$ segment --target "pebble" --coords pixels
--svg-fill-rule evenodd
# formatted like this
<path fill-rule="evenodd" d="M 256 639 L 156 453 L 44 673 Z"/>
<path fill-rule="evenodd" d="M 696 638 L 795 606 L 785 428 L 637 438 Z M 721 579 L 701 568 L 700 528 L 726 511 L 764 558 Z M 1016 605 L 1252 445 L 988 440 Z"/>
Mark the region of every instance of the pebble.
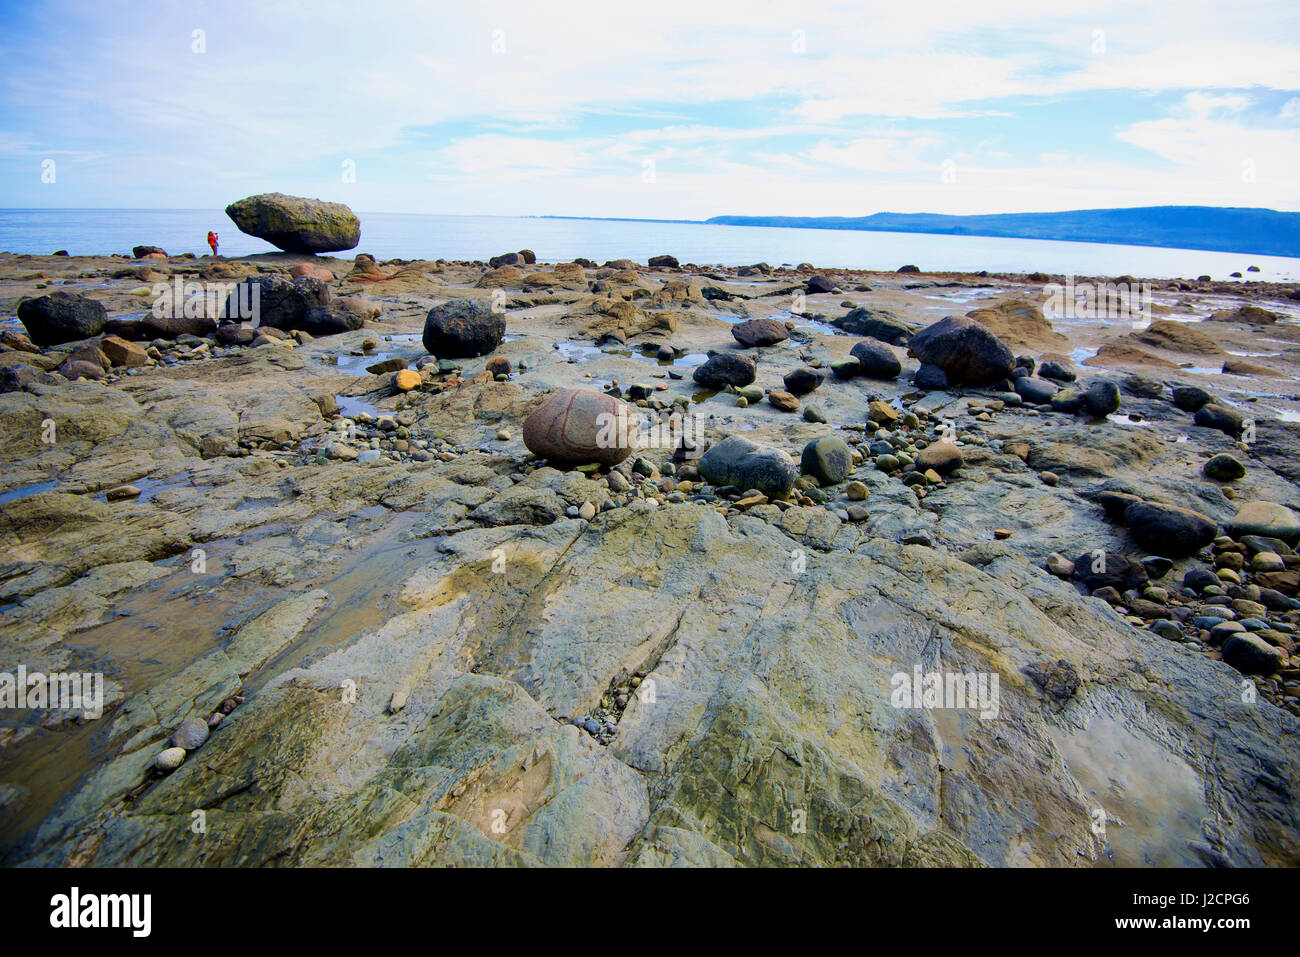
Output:
<path fill-rule="evenodd" d="M 172 747 L 164 750 L 156 756 L 154 765 L 157 770 L 164 772 L 170 772 L 180 767 L 186 757 L 185 749 L 178 747 Z"/>
<path fill-rule="evenodd" d="M 171 742 L 173 746 L 188 751 L 197 749 L 206 741 L 209 735 L 209 728 L 206 721 L 196 718 L 190 718 L 183 722 L 172 735 Z"/>
<path fill-rule="evenodd" d="M 585 502 L 578 510 L 578 517 L 589 521 L 595 517 L 596 511 L 595 505 L 591 502 Z"/>

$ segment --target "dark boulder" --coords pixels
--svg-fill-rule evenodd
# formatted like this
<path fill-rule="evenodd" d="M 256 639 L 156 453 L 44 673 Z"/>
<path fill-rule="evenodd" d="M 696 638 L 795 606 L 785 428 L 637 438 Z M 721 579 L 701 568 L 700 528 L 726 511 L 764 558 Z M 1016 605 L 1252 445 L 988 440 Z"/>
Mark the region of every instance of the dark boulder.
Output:
<path fill-rule="evenodd" d="M 909 341 L 908 352 L 925 363 L 938 366 L 944 370 L 951 384 L 977 386 L 994 384 L 1009 377 L 1014 366 L 1014 359 L 1010 350 L 987 327 L 966 317 L 950 316 L 920 331 Z"/>
<path fill-rule="evenodd" d="M 768 318 L 756 318 L 731 326 L 731 332 L 736 341 L 745 347 L 769 346 L 788 339 L 789 333 L 784 323 Z"/>
<path fill-rule="evenodd" d="M 426 318 L 423 334 L 423 344 L 428 354 L 443 358 L 471 358 L 489 353 L 502 343 L 506 329 L 505 316 L 482 301 L 460 298 L 437 305 L 430 310 Z"/>
<path fill-rule="evenodd" d="M 1192 555 L 1211 544 L 1218 533 L 1218 524 L 1204 514 L 1188 509 L 1143 502 L 1131 503 L 1125 510 L 1124 520 L 1135 540 L 1152 553 L 1172 558 L 1180 558 Z"/>
<path fill-rule="evenodd" d="M 1061 382 L 1074 382 L 1077 377 L 1076 373 L 1064 363 L 1056 360 L 1049 360 L 1042 363 L 1039 369 L 1039 376 Z"/>
<path fill-rule="evenodd" d="M 1119 409 L 1121 401 L 1119 387 L 1113 382 L 1104 378 L 1090 382 L 1083 394 L 1083 403 L 1088 412 L 1096 418 L 1104 418 Z"/>
<path fill-rule="evenodd" d="M 299 277 L 291 280 L 279 275 L 266 275 L 251 278 L 236 285 L 222 310 L 222 317 L 232 321 L 251 320 L 253 326 L 268 326 L 286 331 L 304 328 L 303 323 L 310 308 L 330 305 L 331 298 L 328 285 L 317 277 Z"/>
<path fill-rule="evenodd" d="M 784 495 L 790 491 L 799 475 L 798 467 L 792 458 L 780 449 L 759 445 L 739 436 L 730 436 L 707 450 L 697 463 L 698 472 L 708 481 L 718 486 L 733 486 L 742 490 L 755 489 L 770 497 Z"/>
<path fill-rule="evenodd" d="M 803 449 L 800 466 L 802 473 L 815 477 L 823 486 L 838 484 L 847 478 L 852 468 L 852 454 L 846 442 L 836 436 L 827 436 L 810 441 Z"/>
<path fill-rule="evenodd" d="M 935 365 L 923 363 L 914 375 L 913 382 L 916 387 L 928 391 L 940 391 L 948 389 L 950 384 L 946 374 L 943 369 Z"/>
<path fill-rule="evenodd" d="M 783 378 L 786 391 L 798 396 L 806 395 L 816 390 L 824 381 L 824 374 L 809 368 L 800 368 L 786 374 Z"/>
<path fill-rule="evenodd" d="M 364 323 L 363 317 L 337 306 L 311 306 L 294 328 L 315 336 L 323 336 L 339 334 L 361 328 Z"/>
<path fill-rule="evenodd" d="M 711 357 L 696 369 L 692 379 L 698 384 L 709 389 L 725 389 L 728 385 L 738 387 L 751 384 L 756 376 L 756 366 L 753 360 L 743 355 L 721 353 Z"/>
<path fill-rule="evenodd" d="M 899 360 L 892 350 L 880 342 L 867 340 L 858 343 L 851 349 L 851 355 L 857 358 L 863 375 L 873 379 L 890 380 L 896 379 L 901 373 L 902 368 Z"/>
<path fill-rule="evenodd" d="M 32 342 L 43 347 L 89 338 L 102 333 L 107 320 L 107 311 L 102 303 L 84 296 L 69 292 L 59 291 L 50 294 L 23 300 L 18 305 L 17 316 L 24 326 Z"/>
<path fill-rule="evenodd" d="M 1213 403 L 1208 403 L 1196 411 L 1193 422 L 1198 426 L 1216 429 L 1234 438 L 1240 437 L 1242 433 L 1244 418 L 1241 412 Z"/>
<path fill-rule="evenodd" d="M 1041 405 L 1050 402 L 1053 396 L 1059 391 L 1059 387 L 1053 383 L 1042 379 L 1020 376 L 1013 380 L 1014 391 L 1027 403 Z"/>
<path fill-rule="evenodd" d="M 1187 412 L 1194 413 L 1213 400 L 1212 395 L 1204 389 L 1196 386 L 1175 386 L 1172 391 L 1172 400 L 1177 407 Z"/>
<path fill-rule="evenodd" d="M 1139 588 L 1149 580 L 1148 573 L 1141 562 L 1129 556 L 1103 549 L 1097 549 L 1082 554 L 1075 559 L 1073 577 L 1087 588 L 1090 593 L 1104 587 L 1111 587 L 1120 592 L 1133 588 Z"/>

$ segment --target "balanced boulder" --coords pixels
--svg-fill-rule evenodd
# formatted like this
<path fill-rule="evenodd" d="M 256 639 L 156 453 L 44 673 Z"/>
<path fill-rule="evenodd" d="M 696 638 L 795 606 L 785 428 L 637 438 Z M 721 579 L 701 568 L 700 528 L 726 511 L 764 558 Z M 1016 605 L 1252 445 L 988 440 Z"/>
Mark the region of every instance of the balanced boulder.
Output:
<path fill-rule="evenodd" d="M 275 193 L 268 193 L 248 197 L 227 206 L 225 212 L 242 232 L 262 239 L 287 252 L 316 253 L 352 249 L 360 242 L 360 227 L 358 218 L 347 205 Z"/>

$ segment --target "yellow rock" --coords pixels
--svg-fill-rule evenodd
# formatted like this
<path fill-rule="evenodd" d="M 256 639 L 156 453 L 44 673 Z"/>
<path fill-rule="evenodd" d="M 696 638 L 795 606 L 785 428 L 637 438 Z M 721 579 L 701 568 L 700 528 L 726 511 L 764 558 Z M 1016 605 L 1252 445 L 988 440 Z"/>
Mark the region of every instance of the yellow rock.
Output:
<path fill-rule="evenodd" d="M 420 375 L 417 371 L 409 369 L 399 370 L 395 375 L 394 382 L 397 389 L 403 392 L 408 392 L 418 387 L 421 383 L 421 379 Z"/>

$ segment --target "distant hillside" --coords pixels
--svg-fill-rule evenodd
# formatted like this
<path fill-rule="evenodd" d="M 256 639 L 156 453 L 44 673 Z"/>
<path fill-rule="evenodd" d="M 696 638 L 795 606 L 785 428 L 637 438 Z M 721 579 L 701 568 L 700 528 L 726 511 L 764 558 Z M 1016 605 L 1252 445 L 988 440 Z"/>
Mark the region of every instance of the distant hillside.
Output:
<path fill-rule="evenodd" d="M 1300 257 L 1300 213 L 1264 209 L 1192 206 L 1162 206 L 1118 209 L 1101 209 L 1040 213 L 1015 213 L 984 215 L 905 214 L 884 212 L 864 217 L 798 217 L 716 216 L 705 221 L 711 224 L 927 233 L 1053 240 L 1166 247 L 1296 257 Z"/>

